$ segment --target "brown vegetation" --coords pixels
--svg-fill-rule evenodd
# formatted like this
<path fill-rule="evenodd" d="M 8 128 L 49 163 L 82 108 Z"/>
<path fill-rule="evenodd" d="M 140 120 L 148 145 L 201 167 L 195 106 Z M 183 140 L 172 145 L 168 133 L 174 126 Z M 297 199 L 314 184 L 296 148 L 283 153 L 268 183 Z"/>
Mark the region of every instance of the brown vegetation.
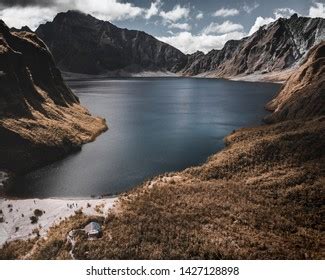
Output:
<path fill-rule="evenodd" d="M 312 48 L 301 67 L 293 74 L 282 88 L 277 97 L 267 104 L 267 109 L 273 111 L 273 114 L 264 119 L 268 122 L 276 122 L 290 119 L 305 118 L 310 118 L 316 116 L 325 115 L 325 41 L 324 41 L 313 48 Z"/>
<path fill-rule="evenodd" d="M 77 242 L 74 252 L 75 258 L 86 259 L 305 259 L 317 259 L 325 257 L 322 249 L 325 241 L 323 220 L 325 196 L 325 148 L 323 144 L 325 140 L 325 116 L 304 123 L 292 121 L 271 125 L 239 130 L 226 138 L 227 148 L 212 157 L 202 166 L 188 169 L 180 173 L 166 174 L 146 183 L 121 197 L 119 206 L 106 217 L 103 227 L 103 237 L 95 242 L 81 238 Z M 37 244 L 37 251 L 29 258 L 69 258 L 69 248 L 65 241 L 67 233 L 74 228 L 80 228 L 87 223 L 87 218 L 79 214 L 55 227 L 49 232 L 48 237 Z M 10 255 L 12 244 L 6 244 L 0 253 L 14 257 Z M 31 241 L 20 241 L 19 246 L 26 246 Z"/>
<path fill-rule="evenodd" d="M 325 115 L 322 113 L 293 120 L 289 117 L 277 123 L 258 127 L 241 129 L 225 138 L 226 148 L 215 155 L 211 156 L 205 164 L 176 173 L 162 175 L 150 181 L 120 197 L 119 204 L 106 217 L 102 227 L 103 235 L 99 240 L 87 240 L 81 236 L 77 241 L 74 250 L 74 257 L 81 259 L 324 259 L 325 233 L 324 216 L 325 204 Z M 33 253 L 26 256 L 33 259 L 65 259 L 70 257 L 68 253 L 70 249 L 65 237 L 71 229 L 83 227 L 89 220 L 81 212 L 76 215 L 51 229 L 46 239 L 23 241 L 5 244 L 0 251 L 1 258 L 25 258 L 27 250 L 33 243 Z M 299 103 L 304 101 L 299 94 L 291 95 Z M 290 107 L 287 116 L 291 116 Z"/>

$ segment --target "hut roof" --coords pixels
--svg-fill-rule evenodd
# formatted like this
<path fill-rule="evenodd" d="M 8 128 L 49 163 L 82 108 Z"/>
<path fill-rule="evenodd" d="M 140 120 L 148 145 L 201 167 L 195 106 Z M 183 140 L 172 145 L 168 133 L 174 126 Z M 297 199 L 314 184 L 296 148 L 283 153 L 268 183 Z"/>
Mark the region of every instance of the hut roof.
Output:
<path fill-rule="evenodd" d="M 95 222 L 91 222 L 83 229 L 88 233 L 100 232 L 101 231 L 101 227 L 99 223 Z"/>

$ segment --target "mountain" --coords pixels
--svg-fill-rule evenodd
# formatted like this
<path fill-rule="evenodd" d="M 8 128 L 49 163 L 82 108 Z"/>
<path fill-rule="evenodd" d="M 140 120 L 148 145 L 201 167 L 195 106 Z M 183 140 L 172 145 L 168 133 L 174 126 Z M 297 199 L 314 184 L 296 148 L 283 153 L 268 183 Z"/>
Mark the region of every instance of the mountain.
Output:
<path fill-rule="evenodd" d="M 314 45 L 325 39 L 325 19 L 321 18 L 313 18 L 299 17 L 295 14 L 291 18 L 287 19 L 281 18 L 271 24 L 262 27 L 256 32 L 250 36 L 239 40 L 229 40 L 221 50 L 211 50 L 208 54 L 198 53 L 188 56 L 188 61 L 185 67 L 180 71 L 184 75 L 192 76 L 208 74 L 212 77 L 220 77 L 229 78 L 240 75 L 246 75 L 259 73 L 262 74 L 284 70 L 296 65 Z"/>
<path fill-rule="evenodd" d="M 70 152 L 78 150 L 82 144 L 91 141 L 99 134 L 107 129 L 104 119 L 91 116 L 87 109 L 81 106 L 78 99 L 63 81 L 61 74 L 55 64 L 52 56 L 43 42 L 35 34 L 27 32 L 11 32 L 4 22 L 0 20 L 0 137 L 1 141 L 0 150 L 0 169 L 12 171 L 26 171 L 60 158 Z"/>
<path fill-rule="evenodd" d="M 317 110 L 317 102 L 324 108 L 324 99 L 318 97 L 324 94 L 323 88 L 318 89 L 324 82 L 324 42 L 311 50 L 304 63 L 290 79 L 270 105 L 275 110 L 274 123 L 254 127 L 239 129 L 225 138 L 226 148 L 209 158 L 206 163 L 183 171 L 161 175 L 142 184 L 122 196 L 111 211 L 97 217 L 89 217 L 82 209 L 73 216 L 64 220 L 49 231 L 46 237 L 32 237 L 28 240 L 19 240 L 4 244 L 0 251 L 0 259 L 70 259 L 72 255 L 77 259 L 252 259 L 324 259 L 323 238 L 324 228 L 325 144 L 325 112 Z M 102 237 L 95 241 L 88 240 L 84 235 L 77 239 L 72 250 L 66 243 L 68 234 L 74 229 L 79 229 L 94 220 L 102 224 Z M 309 102 L 316 111 L 310 110 Z M 301 114 L 297 114 L 297 109 L 302 110 Z"/>
<path fill-rule="evenodd" d="M 39 26 L 36 33 L 48 46 L 52 53 L 59 68 L 64 71 L 71 72 L 89 74 L 100 74 L 112 71 L 139 72 L 142 71 L 171 71 L 175 72 L 181 69 L 186 58 L 182 52 L 173 47 L 158 40 L 144 32 L 119 28 L 109 22 L 100 20 L 88 15 L 75 11 L 69 11 L 64 13 L 60 13 L 54 18 L 53 22 L 48 22 Z M 181 65 L 176 69 L 175 65 Z"/>
<path fill-rule="evenodd" d="M 325 19 L 300 17 L 296 14 L 288 19 L 281 18 L 271 24 L 262 27 L 252 35 L 239 40 L 229 40 L 221 50 L 213 50 L 206 54 L 199 52 L 187 56 L 175 48 L 158 40 L 144 32 L 119 28 L 109 22 L 99 20 L 91 16 L 75 11 L 69 11 L 57 15 L 52 22 L 48 22 L 39 26 L 35 33 L 48 45 L 59 67 L 62 71 L 89 74 L 101 74 L 122 75 L 144 71 L 168 71 L 187 76 L 204 76 L 230 78 L 244 76 L 252 74 L 280 73 L 299 64 L 309 50 L 315 45 L 325 39 Z M 286 80 L 284 76 L 277 79 Z"/>
<path fill-rule="evenodd" d="M 315 46 L 309 53 L 304 62 L 289 79 L 275 99 L 268 103 L 266 107 L 274 113 L 264 119 L 268 122 L 276 122 L 290 119 L 305 118 L 309 118 L 317 116 L 325 115 L 325 40 L 323 42 Z"/>

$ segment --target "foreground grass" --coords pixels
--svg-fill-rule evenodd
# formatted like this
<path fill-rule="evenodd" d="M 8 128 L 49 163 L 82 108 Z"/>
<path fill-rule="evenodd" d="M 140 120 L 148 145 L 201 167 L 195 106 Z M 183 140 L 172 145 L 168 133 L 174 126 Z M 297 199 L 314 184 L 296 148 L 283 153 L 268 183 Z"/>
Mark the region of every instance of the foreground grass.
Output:
<path fill-rule="evenodd" d="M 325 242 L 324 228 L 325 192 L 325 116 L 306 121 L 290 121 L 277 124 L 239 130 L 226 138 L 227 148 L 213 156 L 203 165 L 177 173 L 162 175 L 133 190 L 121 197 L 118 206 L 100 221 L 103 225 L 103 237 L 95 241 L 89 241 L 83 236 L 79 235 L 74 252 L 75 257 L 82 259 L 321 259 L 325 258 L 324 248 Z M 0 258 L 68 259 L 70 247 L 66 241 L 66 235 L 72 229 L 84 226 L 91 218 L 85 216 L 80 212 L 66 221 L 51 229 L 46 239 L 34 239 L 27 241 L 18 241 L 7 244 L 0 250 Z"/>

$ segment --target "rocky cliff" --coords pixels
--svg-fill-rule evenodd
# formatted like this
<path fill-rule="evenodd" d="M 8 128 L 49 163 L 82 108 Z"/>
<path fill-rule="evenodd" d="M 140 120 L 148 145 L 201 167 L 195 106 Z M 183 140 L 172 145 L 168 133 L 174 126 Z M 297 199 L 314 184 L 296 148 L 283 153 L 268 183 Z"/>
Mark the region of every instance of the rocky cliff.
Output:
<path fill-rule="evenodd" d="M 325 19 L 319 18 L 313 18 L 299 17 L 295 14 L 289 19 L 285 19 L 281 18 L 271 24 L 262 27 L 256 32 L 250 36 L 239 40 L 229 40 L 221 50 L 213 50 L 205 55 L 201 53 L 196 53 L 188 57 L 188 62 L 181 72 L 184 75 L 190 76 L 208 74 L 213 77 L 222 77 L 229 78 L 240 75 L 247 75 L 255 73 L 263 74 L 271 72 L 280 71 L 284 70 L 296 65 L 304 57 L 308 50 L 325 38 Z"/>
<path fill-rule="evenodd" d="M 315 46 L 309 53 L 304 62 L 289 79 L 275 99 L 268 103 L 266 107 L 271 111 L 274 113 L 264 119 L 267 122 L 275 122 L 292 119 L 305 118 L 309 118 L 317 116 L 325 115 L 325 40 L 323 42 Z"/>
<path fill-rule="evenodd" d="M 65 84 L 53 60 L 52 56 L 43 42 L 34 34 L 27 32 L 11 32 L 4 22 L 0 20 L 0 153 L 0 169 L 6 169 L 12 171 L 25 171 L 59 158 L 72 151 L 79 149 L 82 144 L 91 141 L 99 134 L 106 129 L 105 121 L 100 118 L 92 117 L 86 109 L 80 105 L 78 99 Z"/>
<path fill-rule="evenodd" d="M 144 32 L 119 28 L 109 22 L 99 20 L 89 15 L 74 11 L 69 11 L 65 13 L 60 13 L 54 18 L 53 22 L 48 22 L 39 26 L 36 33 L 48 46 L 52 53 L 59 68 L 64 71 L 71 72 L 89 74 L 99 74 L 111 71 L 139 72 L 142 71 L 171 71 L 176 72 L 182 67 L 186 57 L 183 53 L 167 44 L 161 42 Z M 179 64 L 178 68 L 174 67 Z"/>

